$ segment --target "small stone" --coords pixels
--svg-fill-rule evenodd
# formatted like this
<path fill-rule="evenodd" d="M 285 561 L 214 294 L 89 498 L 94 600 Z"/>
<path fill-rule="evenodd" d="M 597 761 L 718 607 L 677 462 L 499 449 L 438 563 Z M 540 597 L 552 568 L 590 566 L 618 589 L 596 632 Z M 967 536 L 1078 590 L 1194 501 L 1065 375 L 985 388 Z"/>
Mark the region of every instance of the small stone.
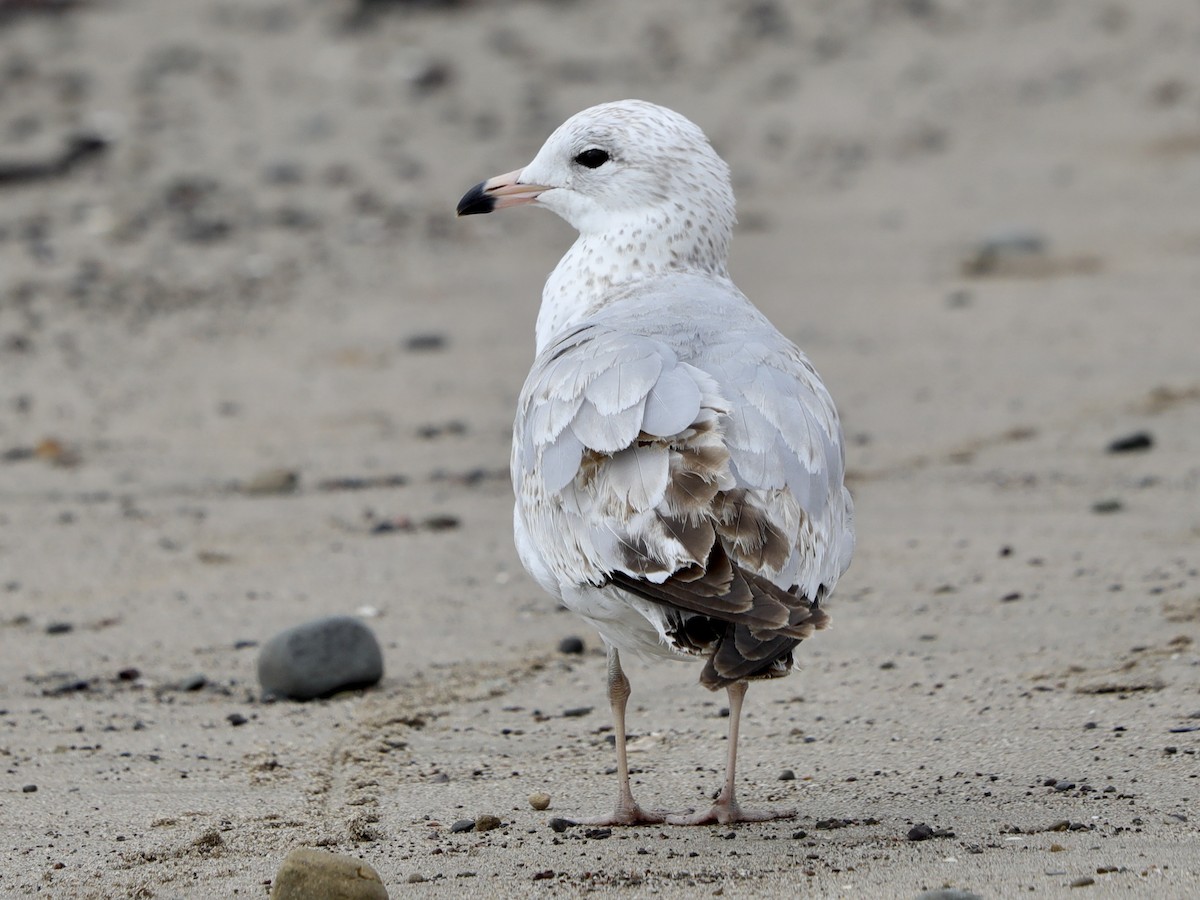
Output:
<path fill-rule="evenodd" d="M 74 629 L 73 624 L 66 622 L 54 622 L 47 625 L 44 632 L 49 635 L 57 635 L 71 633 Z"/>
<path fill-rule="evenodd" d="M 473 830 L 477 832 L 483 832 L 492 830 L 502 826 L 502 820 L 496 816 L 487 814 L 483 814 L 476 817 L 473 824 Z"/>
<path fill-rule="evenodd" d="M 547 810 L 551 802 L 551 798 L 549 794 L 544 792 L 535 792 L 529 796 L 528 801 L 531 807 L 536 810 L 541 811 Z"/>
<path fill-rule="evenodd" d="M 427 880 L 424 875 L 418 873 L 414 873 L 407 876 L 406 882 L 410 884 L 423 883 Z"/>
<path fill-rule="evenodd" d="M 1152 449 L 1154 442 L 1152 435 L 1145 431 L 1138 431 L 1112 441 L 1107 448 L 1107 452 L 1112 454 L 1143 451 Z"/>
<path fill-rule="evenodd" d="M 1109 514 L 1121 511 L 1123 508 L 1123 503 L 1118 499 L 1107 499 L 1093 503 L 1092 508 L 1093 512 L 1099 514 Z"/>
<path fill-rule="evenodd" d="M 1058 781 L 1053 785 L 1055 792 L 1065 792 L 1073 789 L 1077 786 L 1074 782 L 1064 781 Z"/>
<path fill-rule="evenodd" d="M 36 784 L 27 784 L 22 787 L 22 793 L 33 793 L 37 792 L 38 788 Z"/>
<path fill-rule="evenodd" d="M 243 715 L 239 713 L 233 713 L 226 716 L 227 720 L 232 726 L 237 727 L 246 724 L 249 720 Z"/>
<path fill-rule="evenodd" d="M 241 492 L 248 495 L 256 496 L 291 493 L 295 492 L 299 485 L 299 474 L 293 470 L 281 468 L 277 468 L 260 472 L 241 485 Z"/>
<path fill-rule="evenodd" d="M 1056 843 L 1052 843 L 1049 848 L 1049 852 L 1056 853 L 1065 851 L 1065 848 L 1060 844 Z"/>
<path fill-rule="evenodd" d="M 911 828 L 907 833 L 906 837 L 910 841 L 922 841 L 930 839 L 934 836 L 934 831 L 928 824 L 920 823 Z"/>
<path fill-rule="evenodd" d="M 447 343 L 447 339 L 444 335 L 436 333 L 420 333 L 409 336 L 404 342 L 404 348 L 410 352 L 418 352 L 439 351 L 444 349 Z"/>
<path fill-rule="evenodd" d="M 554 817 L 549 820 L 549 827 L 557 833 L 564 833 L 568 828 L 572 827 L 575 823 L 567 819 L 558 817 Z"/>
<path fill-rule="evenodd" d="M 118 671 L 117 676 L 118 680 L 128 682 L 136 681 L 140 676 L 140 670 L 135 667 L 126 667 Z"/>
<path fill-rule="evenodd" d="M 793 781 L 796 777 L 794 771 L 790 769 L 785 769 L 780 773 L 778 780 L 783 781 Z"/>
<path fill-rule="evenodd" d="M 330 695 L 339 691 L 376 684 L 383 676 L 382 651 L 371 629 L 357 619 L 343 616 L 314 620 L 279 633 L 264 644 L 258 657 L 258 677 L 264 693 L 297 700 L 306 700 Z"/>
<path fill-rule="evenodd" d="M 970 891 L 951 888 L 945 888 L 926 891 L 918 895 L 914 900 L 983 900 L 983 896 Z"/>
<path fill-rule="evenodd" d="M 584 653 L 585 649 L 584 641 L 579 636 L 569 636 L 562 639 L 558 646 L 558 652 L 565 654 L 570 654 L 575 655 Z"/>
<path fill-rule="evenodd" d="M 289 853 L 275 876 L 270 895 L 271 900 L 310 900 L 314 898 L 338 898 L 342 900 L 388 900 L 388 893 L 378 873 L 368 864 L 354 857 L 311 848 L 298 848 Z"/>
<path fill-rule="evenodd" d="M 585 707 L 580 707 L 570 708 L 563 711 L 562 715 L 569 718 L 574 717 L 583 717 L 588 715 L 593 711 L 593 707 L 587 706 Z"/>
<path fill-rule="evenodd" d="M 1071 888 L 1085 887 L 1095 884 L 1095 879 L 1090 876 L 1084 876 L 1074 879 L 1070 884 Z"/>
<path fill-rule="evenodd" d="M 450 828 L 451 833 L 462 833 L 473 830 L 475 826 L 475 819 L 462 819 L 453 823 Z"/>
<path fill-rule="evenodd" d="M 963 256 L 960 270 L 965 277 L 978 277 L 999 274 L 1011 274 L 1022 271 L 1029 261 L 1044 258 L 1047 250 L 1047 242 L 1042 234 L 1018 228 L 1010 230 L 999 231 L 982 239 Z"/>
<path fill-rule="evenodd" d="M 188 692 L 195 692 L 204 688 L 209 683 L 207 678 L 204 674 L 198 673 L 186 678 L 177 683 L 176 688 L 181 691 Z"/>

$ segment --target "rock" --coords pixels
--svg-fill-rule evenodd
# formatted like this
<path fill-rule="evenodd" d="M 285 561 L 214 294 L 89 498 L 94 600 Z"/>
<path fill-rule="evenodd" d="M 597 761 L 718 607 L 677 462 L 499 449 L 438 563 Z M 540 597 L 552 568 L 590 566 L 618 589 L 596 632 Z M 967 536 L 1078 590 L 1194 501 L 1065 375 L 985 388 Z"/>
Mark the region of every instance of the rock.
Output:
<path fill-rule="evenodd" d="M 565 654 L 582 654 L 586 648 L 584 642 L 579 636 L 568 636 L 561 640 L 558 647 L 559 652 Z"/>
<path fill-rule="evenodd" d="M 478 816 L 474 821 L 473 830 L 477 832 L 482 832 L 492 830 L 501 827 L 502 823 L 500 818 L 493 815 L 484 814 Z"/>
<path fill-rule="evenodd" d="M 258 677 L 264 693 L 297 700 L 306 700 L 329 695 L 341 690 L 374 685 L 383 675 L 382 652 L 373 632 L 359 620 L 344 616 L 314 620 L 279 633 L 263 645 L 258 658 Z"/>
<path fill-rule="evenodd" d="M 296 491 L 299 485 L 299 473 L 289 469 L 277 468 L 261 472 L 251 478 L 241 486 L 241 492 L 247 495 L 257 496 L 292 493 Z"/>
<path fill-rule="evenodd" d="M 951 888 L 938 889 L 926 891 L 916 896 L 915 900 L 983 900 L 982 896 L 976 893 L 970 891 Z"/>
<path fill-rule="evenodd" d="M 551 802 L 551 798 L 549 794 L 544 792 L 535 792 L 529 796 L 528 800 L 531 807 L 536 810 L 541 811 L 546 810 L 549 806 Z"/>
<path fill-rule="evenodd" d="M 378 873 L 366 863 L 354 857 L 311 848 L 299 848 L 290 852 L 276 874 L 270 895 L 271 900 L 387 900 L 389 895 Z"/>
<path fill-rule="evenodd" d="M 780 773 L 778 780 L 783 781 L 793 781 L 796 777 L 794 771 L 790 769 L 785 769 Z"/>
<path fill-rule="evenodd" d="M 1150 450 L 1154 443 L 1152 435 L 1145 431 L 1139 431 L 1114 440 L 1107 446 L 1107 452 L 1111 454 Z"/>
<path fill-rule="evenodd" d="M 475 819 L 461 819 L 453 823 L 450 828 L 451 833 L 456 834 L 474 830 L 475 824 Z"/>

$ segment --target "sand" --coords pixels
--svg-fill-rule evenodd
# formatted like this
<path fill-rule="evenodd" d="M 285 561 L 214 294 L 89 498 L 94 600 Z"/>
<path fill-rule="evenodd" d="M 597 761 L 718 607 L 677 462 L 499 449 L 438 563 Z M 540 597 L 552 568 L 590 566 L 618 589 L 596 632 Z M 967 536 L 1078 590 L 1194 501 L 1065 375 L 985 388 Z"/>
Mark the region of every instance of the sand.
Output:
<path fill-rule="evenodd" d="M 1200 668 L 1200 76 L 1200 12 L 1186 2 L 1076 2 L 602 3 L 96 2 L 0 4 L 0 166 L 57 159 L 72 134 L 98 134 L 106 146 L 72 164 L 0 181 L 0 896 L 263 897 L 288 850 L 311 845 L 357 856 L 377 868 L 394 896 L 573 894 L 910 897 L 947 886 L 989 897 L 1200 895 Z M 741 218 L 731 265 L 737 283 L 813 358 L 842 409 L 858 511 L 859 553 L 830 606 L 835 626 L 801 647 L 804 671 L 749 692 L 739 790 L 746 804 L 798 806 L 798 818 L 756 826 L 552 831 L 549 818 L 606 810 L 615 790 L 599 642 L 523 574 L 512 547 L 507 460 L 512 407 L 531 357 L 539 286 L 572 235 L 555 217 L 526 210 L 456 222 L 452 207 L 471 183 L 525 163 L 556 124 L 583 106 L 630 95 L 671 105 L 703 125 L 734 170 Z M 725 699 L 697 686 L 698 666 L 630 666 L 632 755 L 638 796 L 651 806 L 698 807 L 721 785 Z M 377 688 L 305 704 L 261 702 L 255 676 L 256 642 L 323 614 L 362 614 L 383 643 L 387 676 Z M 500 830 L 451 834 L 452 823 L 486 813 L 502 819 Z M 291 493 L 245 490 L 280 469 L 297 480 Z M 1149 449 L 1111 454 L 1111 441 L 1147 432 Z M 557 651 L 569 635 L 585 639 L 582 656 Z"/>

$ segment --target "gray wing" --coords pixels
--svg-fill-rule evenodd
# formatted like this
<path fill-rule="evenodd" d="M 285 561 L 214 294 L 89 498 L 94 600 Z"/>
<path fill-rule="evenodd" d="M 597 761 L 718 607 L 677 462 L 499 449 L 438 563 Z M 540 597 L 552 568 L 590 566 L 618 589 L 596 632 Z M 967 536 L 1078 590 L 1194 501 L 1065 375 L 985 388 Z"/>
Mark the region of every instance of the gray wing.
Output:
<path fill-rule="evenodd" d="M 848 562 L 841 439 L 834 407 L 806 359 L 764 320 L 755 319 L 749 335 L 733 329 L 724 339 L 688 340 L 687 327 L 659 335 L 635 333 L 597 320 L 565 335 L 539 355 L 522 393 L 515 429 L 512 467 L 518 515 L 543 564 L 562 584 L 612 585 L 662 608 L 656 623 L 665 642 L 710 656 L 701 681 L 714 687 L 742 678 L 777 674 L 797 642 L 828 622 L 818 603 Z"/>

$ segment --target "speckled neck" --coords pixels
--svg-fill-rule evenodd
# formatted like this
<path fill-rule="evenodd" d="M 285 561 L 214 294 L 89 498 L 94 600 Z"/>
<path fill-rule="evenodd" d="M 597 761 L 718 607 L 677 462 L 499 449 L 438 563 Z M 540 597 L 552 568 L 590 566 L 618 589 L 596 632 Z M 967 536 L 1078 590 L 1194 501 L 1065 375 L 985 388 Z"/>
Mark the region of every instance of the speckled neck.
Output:
<path fill-rule="evenodd" d="M 551 273 L 545 285 L 536 327 L 537 352 L 541 352 L 558 335 L 601 309 L 614 287 L 674 271 L 728 278 L 726 263 L 733 227 L 697 220 L 677 203 L 671 212 L 661 211 L 640 217 L 638 222 L 612 228 L 602 233 L 582 233 Z"/>

